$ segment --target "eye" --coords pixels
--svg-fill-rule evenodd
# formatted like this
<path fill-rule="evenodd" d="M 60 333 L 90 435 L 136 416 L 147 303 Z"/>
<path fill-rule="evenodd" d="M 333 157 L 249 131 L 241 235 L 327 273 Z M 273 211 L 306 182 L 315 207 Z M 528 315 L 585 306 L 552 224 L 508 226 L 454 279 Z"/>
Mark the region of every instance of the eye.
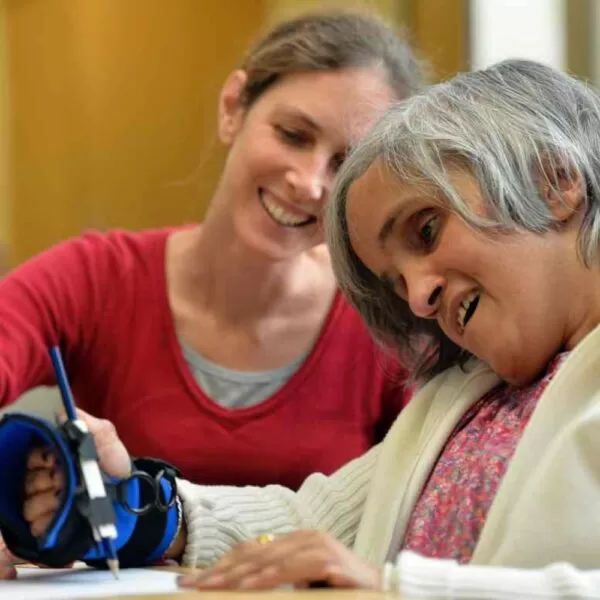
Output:
<path fill-rule="evenodd" d="M 291 145 L 300 147 L 306 145 L 310 142 L 310 138 L 305 132 L 295 129 L 279 125 L 275 125 L 274 128 L 275 130 L 283 141 Z"/>
<path fill-rule="evenodd" d="M 343 153 L 342 152 L 335 154 L 332 158 L 331 164 L 331 168 L 334 173 L 337 173 L 341 167 L 346 158 L 347 154 L 348 153 Z"/>
<path fill-rule="evenodd" d="M 439 215 L 432 215 L 430 210 L 423 214 L 422 214 L 418 221 L 418 235 L 420 246 L 426 249 L 432 248 L 436 241 L 438 234 L 440 219 Z"/>
<path fill-rule="evenodd" d="M 429 247 L 434 243 L 435 239 L 437 221 L 438 217 L 432 217 L 422 225 L 419 233 L 422 240 L 425 246 Z"/>

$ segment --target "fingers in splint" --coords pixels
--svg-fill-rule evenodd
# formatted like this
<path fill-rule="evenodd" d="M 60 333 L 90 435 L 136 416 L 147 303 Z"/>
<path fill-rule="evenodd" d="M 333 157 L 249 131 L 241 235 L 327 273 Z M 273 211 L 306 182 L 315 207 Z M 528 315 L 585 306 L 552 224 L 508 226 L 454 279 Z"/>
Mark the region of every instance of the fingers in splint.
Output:
<path fill-rule="evenodd" d="M 51 468 L 56 466 L 56 456 L 52 451 L 46 448 L 34 448 L 28 456 L 27 465 L 27 469 L 36 469 Z"/>
<path fill-rule="evenodd" d="M 55 490 L 48 491 L 39 493 L 27 499 L 24 504 L 23 511 L 23 516 L 26 521 L 30 523 L 30 526 L 37 520 L 43 517 L 49 513 L 53 513 L 57 511 L 60 505 L 60 499 Z"/>
<path fill-rule="evenodd" d="M 62 471 L 57 468 L 52 468 L 48 469 L 40 469 L 30 470 L 26 473 L 25 480 L 25 493 L 26 497 L 30 497 L 39 493 L 53 490 L 58 491 L 62 490 L 64 485 L 64 477 Z"/>

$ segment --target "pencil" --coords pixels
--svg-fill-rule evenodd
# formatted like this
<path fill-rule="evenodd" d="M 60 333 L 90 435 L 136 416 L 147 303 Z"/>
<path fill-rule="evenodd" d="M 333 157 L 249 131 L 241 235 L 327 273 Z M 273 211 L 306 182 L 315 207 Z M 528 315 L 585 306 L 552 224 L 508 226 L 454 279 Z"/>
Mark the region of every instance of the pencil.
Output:
<path fill-rule="evenodd" d="M 50 350 L 50 354 L 57 382 L 67 417 L 71 421 L 77 421 L 77 415 L 73 396 L 64 365 L 61 352 L 59 346 L 53 346 Z M 119 563 L 112 538 L 107 537 L 103 537 L 102 542 L 106 556 L 107 565 L 115 578 L 119 580 Z"/>

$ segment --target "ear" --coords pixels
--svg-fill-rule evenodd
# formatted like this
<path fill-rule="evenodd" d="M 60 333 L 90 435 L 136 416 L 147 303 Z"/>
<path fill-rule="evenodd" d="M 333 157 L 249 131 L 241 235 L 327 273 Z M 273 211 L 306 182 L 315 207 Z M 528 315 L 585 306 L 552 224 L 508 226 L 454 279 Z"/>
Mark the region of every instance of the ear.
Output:
<path fill-rule="evenodd" d="M 236 70 L 229 75 L 222 88 L 219 99 L 218 114 L 218 131 L 219 137 L 222 143 L 228 146 L 232 144 L 243 123 L 245 108 L 242 103 L 242 98 L 247 79 L 247 74 L 242 70 Z"/>
<path fill-rule="evenodd" d="M 571 219 L 583 207 L 586 197 L 586 183 L 582 174 L 576 169 L 571 166 L 563 166 L 546 160 L 543 166 L 543 173 L 541 191 L 548 204 L 555 219 L 563 223 Z"/>

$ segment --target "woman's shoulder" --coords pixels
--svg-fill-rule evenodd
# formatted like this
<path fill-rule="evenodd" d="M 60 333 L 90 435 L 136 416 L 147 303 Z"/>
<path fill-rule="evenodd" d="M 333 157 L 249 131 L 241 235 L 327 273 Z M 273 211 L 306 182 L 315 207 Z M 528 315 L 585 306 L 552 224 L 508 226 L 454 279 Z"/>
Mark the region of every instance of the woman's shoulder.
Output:
<path fill-rule="evenodd" d="M 147 250 L 164 245 L 169 236 L 176 230 L 172 228 L 157 229 L 136 231 L 123 229 L 115 229 L 103 230 L 89 229 L 76 236 L 70 237 L 60 241 L 38 254 L 27 260 L 24 264 L 46 259 L 55 260 L 61 260 L 78 257 L 91 257 L 100 256 L 104 254 L 119 253 L 125 254 Z"/>
<path fill-rule="evenodd" d="M 151 250 L 151 249 L 164 246 L 169 236 L 177 230 L 173 228 L 146 229 L 137 231 L 132 230 L 115 228 L 104 231 L 96 230 L 87 230 L 80 235 L 62 243 L 86 250 L 91 253 L 116 251 L 122 253 L 137 253 Z"/>
<path fill-rule="evenodd" d="M 178 228 L 161 228 L 135 231 L 123 229 L 112 229 L 104 231 L 92 230 L 87 231 L 76 237 L 61 243 L 54 249 L 58 257 L 74 260 L 88 264 L 94 270 L 98 270 L 115 275 L 129 274 L 133 271 L 152 272 L 164 269 L 164 260 L 167 241 Z"/>
<path fill-rule="evenodd" d="M 62 280 L 68 289 L 81 288 L 101 290 L 104 286 L 136 279 L 138 274 L 146 274 L 151 277 L 164 268 L 164 249 L 168 238 L 174 229 L 164 229 L 137 231 L 117 229 L 105 231 L 91 230 L 74 237 L 62 241 L 17 266 L 4 277 L 1 284 L 4 290 L 15 286 L 42 287 L 47 283 L 48 288 L 56 289 Z"/>

